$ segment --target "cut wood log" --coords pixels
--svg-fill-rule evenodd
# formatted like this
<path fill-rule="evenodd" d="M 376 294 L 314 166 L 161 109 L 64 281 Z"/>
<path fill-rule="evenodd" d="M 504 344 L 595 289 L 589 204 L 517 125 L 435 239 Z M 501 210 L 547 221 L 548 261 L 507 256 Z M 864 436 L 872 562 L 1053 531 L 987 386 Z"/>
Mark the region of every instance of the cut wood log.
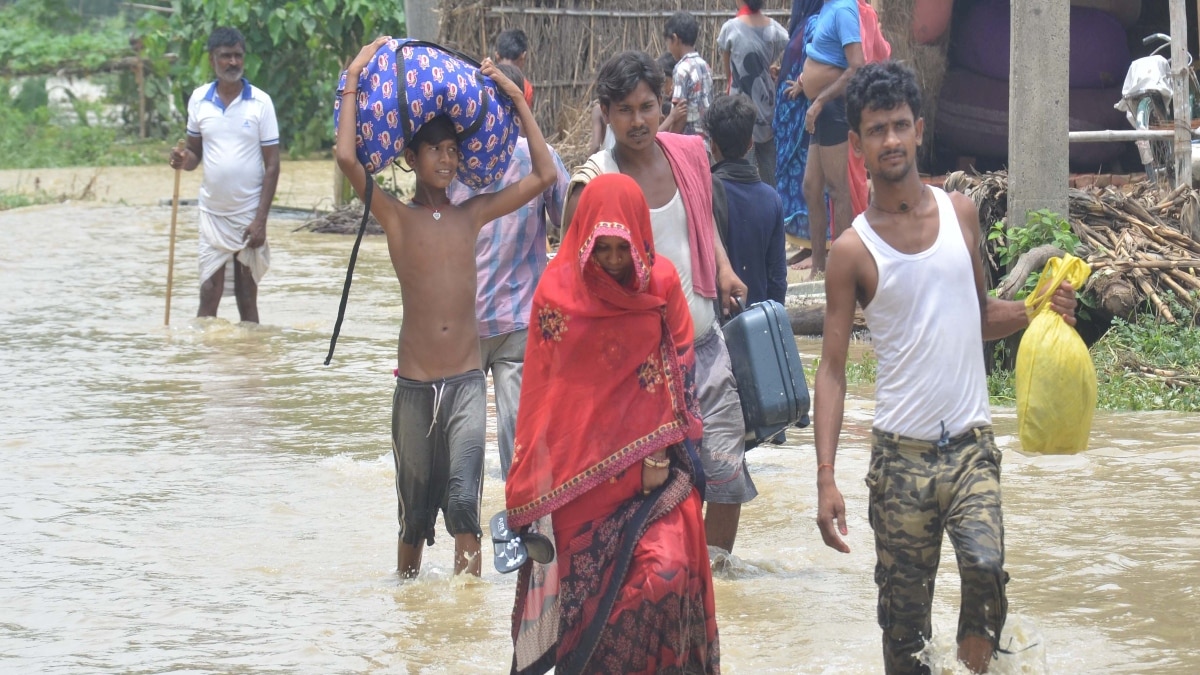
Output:
<path fill-rule="evenodd" d="M 1139 295 L 1133 284 L 1124 277 L 1111 270 L 1101 270 L 1092 274 L 1084 288 L 1093 293 L 1099 301 L 1101 308 L 1112 315 L 1131 321 L 1140 303 Z"/>
<path fill-rule="evenodd" d="M 1167 321 L 1174 320 L 1161 293 L 1169 289 L 1185 296 L 1200 289 L 1200 192 L 1185 184 L 1166 191 L 1144 180 L 1121 186 L 1074 188 L 1069 190 L 1069 219 L 1073 232 L 1079 237 L 1085 258 L 1096 274 L 1086 288 L 1094 293 L 1103 308 L 1115 315 L 1130 318 L 1136 309 L 1149 307 Z M 1001 172 L 979 175 L 958 172 L 948 177 L 946 186 L 964 192 L 977 203 L 983 221 L 1007 202 L 1007 176 Z M 1033 265 L 1026 269 L 1014 270 L 999 289 L 1001 297 L 1012 297 L 1023 285 Z M 998 252 L 994 244 L 988 243 L 988 268 L 995 269 Z M 1180 298 L 1185 305 L 1197 306 L 1197 300 Z M 1044 265 L 1044 256 L 1028 261 Z"/>
<path fill-rule="evenodd" d="M 793 306 L 786 307 L 793 332 L 797 336 L 822 336 L 824 327 L 825 303 L 817 304 Z M 856 307 L 853 327 L 854 331 L 867 330 L 866 322 L 860 308 Z"/>
<path fill-rule="evenodd" d="M 998 288 L 998 297 L 1007 300 L 1012 300 L 1025 283 L 1031 273 L 1041 271 L 1050 259 L 1063 256 L 1065 251 L 1051 245 L 1043 245 L 1035 248 L 1021 255 L 1012 266 L 1010 271 Z"/>
<path fill-rule="evenodd" d="M 825 304 L 811 306 L 796 306 L 788 307 L 788 314 L 793 333 L 798 336 L 819 336 L 823 334 L 823 326 L 825 311 Z"/>

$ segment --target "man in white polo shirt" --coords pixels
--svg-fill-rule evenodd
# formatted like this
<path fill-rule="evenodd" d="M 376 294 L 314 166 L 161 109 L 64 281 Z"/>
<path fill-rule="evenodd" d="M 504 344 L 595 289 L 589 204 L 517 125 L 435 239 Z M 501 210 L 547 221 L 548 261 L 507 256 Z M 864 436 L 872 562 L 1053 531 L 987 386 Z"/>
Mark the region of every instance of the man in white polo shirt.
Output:
<path fill-rule="evenodd" d="M 234 290 L 241 321 L 258 323 L 257 286 L 269 266 L 269 250 L 266 240 L 266 221 L 279 176 L 279 132 L 271 97 L 244 79 L 245 40 L 237 29 L 222 27 L 214 30 L 206 45 L 217 80 L 196 89 L 188 102 L 187 142 L 185 151 L 171 150 L 170 167 L 192 171 L 203 161 L 204 175 L 199 197 L 199 233 L 200 303 L 197 317 L 215 317 L 223 293 L 228 268 L 234 277 Z"/>

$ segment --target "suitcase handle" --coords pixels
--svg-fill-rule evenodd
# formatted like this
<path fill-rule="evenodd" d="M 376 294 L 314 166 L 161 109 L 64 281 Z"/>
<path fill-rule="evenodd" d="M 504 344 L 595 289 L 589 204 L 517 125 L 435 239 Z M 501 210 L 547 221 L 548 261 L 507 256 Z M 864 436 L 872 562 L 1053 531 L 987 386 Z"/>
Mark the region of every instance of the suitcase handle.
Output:
<path fill-rule="evenodd" d="M 737 316 L 745 312 L 747 307 L 743 298 L 737 296 L 733 296 L 736 302 L 738 308 L 736 312 L 731 312 L 727 317 L 724 313 L 725 308 L 719 297 L 721 293 L 718 293 L 718 298 L 714 299 L 714 310 L 718 319 L 719 325 L 723 327 L 730 321 Z"/>

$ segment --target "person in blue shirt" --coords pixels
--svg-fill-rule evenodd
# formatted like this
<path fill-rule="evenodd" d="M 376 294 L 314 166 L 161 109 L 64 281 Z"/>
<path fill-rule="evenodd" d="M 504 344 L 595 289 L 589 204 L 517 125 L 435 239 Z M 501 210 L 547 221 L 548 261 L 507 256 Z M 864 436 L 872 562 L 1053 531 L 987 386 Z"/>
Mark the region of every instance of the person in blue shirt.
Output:
<path fill-rule="evenodd" d="M 805 120 L 805 129 L 813 135 L 802 187 L 808 208 L 813 256 L 813 278 L 824 271 L 827 250 L 825 224 L 828 220 L 823 194 L 828 191 L 833 207 L 833 237 L 837 237 L 851 225 L 852 211 L 848 172 L 848 127 L 846 119 L 844 95 L 848 81 L 864 63 L 859 12 L 857 0 L 826 0 L 815 21 L 813 39 L 806 49 L 806 57 L 801 78 L 794 83 L 787 96 L 795 98 L 801 91 L 810 101 Z"/>
<path fill-rule="evenodd" d="M 714 162 L 714 210 L 733 268 L 748 288 L 746 300 L 749 305 L 769 299 L 784 303 L 787 284 L 786 248 L 782 202 L 777 192 L 760 179 L 759 171 L 746 157 L 753 144 L 753 132 L 757 117 L 757 110 L 749 98 L 742 93 L 718 98 L 706 113 L 705 122 Z"/>

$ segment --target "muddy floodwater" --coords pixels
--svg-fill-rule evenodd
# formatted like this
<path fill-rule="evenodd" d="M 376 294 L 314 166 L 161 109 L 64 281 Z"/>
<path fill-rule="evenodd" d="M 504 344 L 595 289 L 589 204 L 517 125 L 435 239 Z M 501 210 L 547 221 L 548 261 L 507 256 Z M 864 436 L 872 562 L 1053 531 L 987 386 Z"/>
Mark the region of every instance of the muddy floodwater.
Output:
<path fill-rule="evenodd" d="M 171 172 L 154 168 L 100 172 L 93 199 L 0 212 L 0 453 L 0 673 L 506 673 L 511 652 L 508 630 L 515 580 L 485 564 L 483 579 L 452 578 L 452 541 L 441 528 L 420 579 L 402 584 L 395 574 L 396 510 L 388 433 L 396 336 L 404 312 L 382 239 L 365 241 L 335 360 L 323 366 L 352 238 L 296 232 L 297 220 L 271 219 L 272 268 L 260 287 L 261 327 L 240 326 L 228 297 L 217 320 L 195 321 L 197 289 L 195 207 L 180 210 L 171 327 L 162 326 L 170 212 Z M 1013 409 L 994 410 L 1002 460 L 1011 613 L 1002 645 L 1017 653 L 994 662 L 996 673 L 1200 673 L 1200 417 L 1168 413 L 1096 413 L 1090 451 L 1074 456 L 1032 456 L 1020 452 Z M 865 485 L 872 392 L 852 391 L 837 469 L 849 512 L 851 554 L 826 549 L 815 527 L 815 470 L 811 430 L 792 430 L 786 446 L 752 450 L 749 463 L 761 495 L 745 507 L 733 559 L 715 574 L 724 673 L 881 673 Z M 959 593 L 954 557 L 946 545 L 927 659 L 951 672 Z M 332 182 L 329 163 L 285 164 L 280 202 L 300 209 L 322 205 Z M 488 516 L 504 504 L 491 421 L 482 512 Z M 0 189 L 38 179 L 45 190 L 88 172 L 0 172 Z M 183 196 L 194 199 L 199 176 L 186 176 Z M 803 340 L 801 354 L 815 358 L 820 344 Z"/>

